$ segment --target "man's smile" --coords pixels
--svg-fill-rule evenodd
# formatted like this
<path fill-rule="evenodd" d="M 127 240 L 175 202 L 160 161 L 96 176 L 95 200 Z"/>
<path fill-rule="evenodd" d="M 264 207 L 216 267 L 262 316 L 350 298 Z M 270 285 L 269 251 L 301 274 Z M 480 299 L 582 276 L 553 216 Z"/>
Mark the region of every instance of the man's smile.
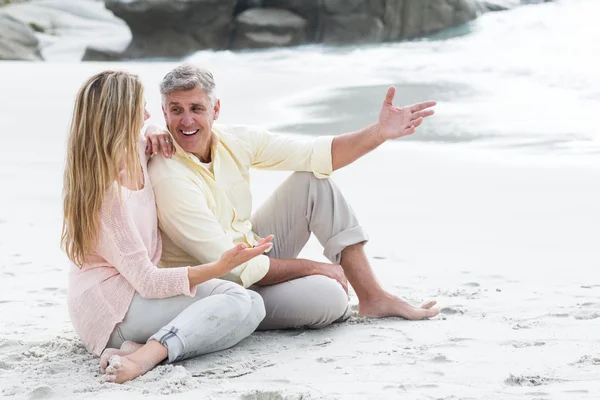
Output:
<path fill-rule="evenodd" d="M 184 135 L 186 136 L 190 136 L 194 135 L 199 132 L 199 129 L 193 130 L 188 130 L 190 131 L 180 129 L 179 132 Z"/>

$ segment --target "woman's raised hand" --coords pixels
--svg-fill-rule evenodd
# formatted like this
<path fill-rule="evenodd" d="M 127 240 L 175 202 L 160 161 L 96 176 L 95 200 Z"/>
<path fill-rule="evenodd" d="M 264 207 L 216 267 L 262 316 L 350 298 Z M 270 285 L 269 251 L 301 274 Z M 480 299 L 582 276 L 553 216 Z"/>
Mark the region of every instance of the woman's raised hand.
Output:
<path fill-rule="evenodd" d="M 219 270 L 224 274 L 230 271 L 236 267 L 271 249 L 274 236 L 273 235 L 269 235 L 258 242 L 255 246 L 250 248 L 245 243 L 239 244 L 223 253 L 221 257 L 217 262 Z"/>

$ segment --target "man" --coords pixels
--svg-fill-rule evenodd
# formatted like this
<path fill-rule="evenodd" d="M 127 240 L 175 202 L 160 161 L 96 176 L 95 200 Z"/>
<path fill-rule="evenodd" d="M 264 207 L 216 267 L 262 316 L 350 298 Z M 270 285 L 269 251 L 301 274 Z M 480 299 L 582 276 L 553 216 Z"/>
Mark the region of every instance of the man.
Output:
<path fill-rule="evenodd" d="M 254 128 L 212 125 L 219 118 L 220 102 L 215 95 L 215 84 L 211 73 L 191 65 L 181 65 L 167 74 L 160 85 L 165 123 L 175 141 L 175 153 L 172 158 L 154 157 L 149 167 L 163 239 L 162 267 L 191 265 L 215 261 L 235 243 L 245 243 L 253 247 L 261 237 L 275 234 L 273 250 L 242 265 L 223 278 L 235 281 L 258 292 L 264 299 L 266 316 L 259 329 L 275 329 L 305 327 L 318 328 L 349 317 L 347 286 L 348 280 L 359 298 L 359 316 L 374 317 L 395 316 L 410 319 L 430 318 L 438 314 L 434 300 L 418 308 L 382 289 L 375 277 L 363 249 L 368 238 L 341 192 L 328 177 L 332 172 L 349 164 L 388 140 L 412 134 L 425 118 L 433 114 L 434 101 L 397 109 L 392 105 L 395 89 L 390 87 L 376 123 L 358 131 L 334 137 L 320 137 L 310 141 L 304 141 Z M 297 171 L 288 178 L 255 214 L 251 215 L 252 201 L 249 185 L 249 167 Z M 312 232 L 324 247 L 324 254 L 332 263 L 322 263 L 296 258 Z"/>

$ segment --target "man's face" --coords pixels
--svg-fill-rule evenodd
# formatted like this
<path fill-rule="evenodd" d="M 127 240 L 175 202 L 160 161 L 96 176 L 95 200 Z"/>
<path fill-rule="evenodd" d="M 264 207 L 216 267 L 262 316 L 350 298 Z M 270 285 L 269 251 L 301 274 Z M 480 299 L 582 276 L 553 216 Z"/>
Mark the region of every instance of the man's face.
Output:
<path fill-rule="evenodd" d="M 220 107 L 219 99 L 213 106 L 208 96 L 204 91 L 198 88 L 187 91 L 177 91 L 165 96 L 163 107 L 163 112 L 166 124 L 169 130 L 173 135 L 178 144 L 186 151 L 193 154 L 200 154 L 208 149 L 206 145 L 210 141 L 213 122 L 218 118 Z"/>

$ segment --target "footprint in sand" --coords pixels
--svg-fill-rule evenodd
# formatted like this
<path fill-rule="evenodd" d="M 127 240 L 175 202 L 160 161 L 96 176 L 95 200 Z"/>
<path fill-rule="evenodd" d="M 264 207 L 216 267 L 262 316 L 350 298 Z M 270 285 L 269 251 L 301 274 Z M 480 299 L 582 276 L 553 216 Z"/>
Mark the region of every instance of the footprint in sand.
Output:
<path fill-rule="evenodd" d="M 268 360 L 253 359 L 255 360 L 236 362 L 226 365 L 212 365 L 208 368 L 201 371 L 191 373 L 193 377 L 199 377 L 215 379 L 224 379 L 235 378 L 250 374 L 259 369 L 270 367 L 275 365 L 275 363 Z"/>
<path fill-rule="evenodd" d="M 600 303 L 594 302 L 585 302 L 578 305 L 581 307 L 585 307 L 587 308 L 591 307 L 596 308 L 600 308 Z"/>
<path fill-rule="evenodd" d="M 454 361 L 449 360 L 446 356 L 441 354 L 437 354 L 437 355 L 433 357 L 430 361 L 434 362 L 435 363 L 451 363 Z"/>
<path fill-rule="evenodd" d="M 28 398 L 31 400 L 44 399 L 48 398 L 53 397 L 54 393 L 51 387 L 47 386 L 41 386 L 31 391 Z"/>
<path fill-rule="evenodd" d="M 520 341 L 512 340 L 514 341 L 509 341 L 502 343 L 502 345 L 507 346 L 511 346 L 515 348 L 519 348 L 536 347 L 543 346 L 547 343 L 540 341 Z"/>
<path fill-rule="evenodd" d="M 539 325 L 539 321 L 530 321 L 528 322 L 524 322 L 518 323 L 512 327 L 513 330 L 530 329 L 538 325 Z"/>
<path fill-rule="evenodd" d="M 554 379 L 537 375 L 532 376 L 522 375 L 517 376 L 510 374 L 508 378 L 503 382 L 510 386 L 537 386 L 549 384 L 557 380 Z"/>
<path fill-rule="evenodd" d="M 590 320 L 600 318 L 600 313 L 596 312 L 591 313 L 587 313 L 583 312 L 584 313 L 578 313 L 573 315 L 574 318 L 578 320 Z"/>
<path fill-rule="evenodd" d="M 600 365 L 600 354 L 596 355 L 585 355 L 580 358 L 577 362 L 569 364 L 570 365 L 580 364 L 595 365 Z"/>
<path fill-rule="evenodd" d="M 336 361 L 334 358 L 326 357 L 320 357 L 316 359 L 317 362 L 322 363 L 332 363 Z"/>
<path fill-rule="evenodd" d="M 445 307 L 440 310 L 441 314 L 448 315 L 455 315 L 459 314 L 461 315 L 465 314 L 465 310 L 459 307 L 461 306 L 458 306 L 454 307 Z"/>
<path fill-rule="evenodd" d="M 243 400 L 313 400 L 322 399 L 322 397 L 317 397 L 309 393 L 287 393 L 283 391 L 267 391 L 258 390 L 243 394 L 240 398 Z"/>

